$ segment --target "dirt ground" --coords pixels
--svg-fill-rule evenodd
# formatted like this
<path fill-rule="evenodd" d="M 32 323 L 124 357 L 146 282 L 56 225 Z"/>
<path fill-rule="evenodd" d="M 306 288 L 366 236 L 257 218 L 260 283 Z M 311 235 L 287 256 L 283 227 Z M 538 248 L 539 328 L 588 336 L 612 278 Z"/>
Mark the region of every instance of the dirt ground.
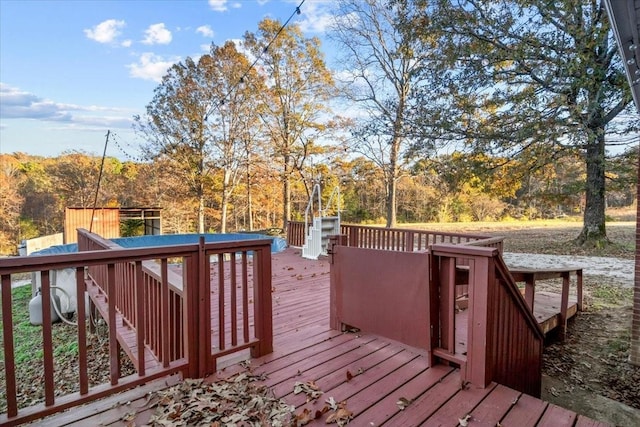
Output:
<path fill-rule="evenodd" d="M 562 341 L 555 337 L 549 337 L 543 358 L 543 399 L 598 420 L 621 426 L 640 426 L 640 367 L 634 367 L 628 364 L 633 293 L 632 282 L 604 274 L 591 275 L 585 267 L 584 289 L 585 293 L 585 310 L 570 321 L 566 340 Z M 614 269 L 618 260 L 623 260 L 626 269 L 634 257 L 635 222 L 615 222 L 607 224 L 607 234 L 612 243 L 604 248 L 578 248 L 570 242 L 580 233 L 580 224 L 546 222 L 541 224 L 530 223 L 524 224 L 487 224 L 476 227 L 470 224 L 459 227 L 455 231 L 481 232 L 505 237 L 504 252 L 536 254 L 575 255 L 595 257 L 615 257 L 611 261 Z M 560 285 L 556 281 L 537 282 L 539 288 L 553 288 Z"/>

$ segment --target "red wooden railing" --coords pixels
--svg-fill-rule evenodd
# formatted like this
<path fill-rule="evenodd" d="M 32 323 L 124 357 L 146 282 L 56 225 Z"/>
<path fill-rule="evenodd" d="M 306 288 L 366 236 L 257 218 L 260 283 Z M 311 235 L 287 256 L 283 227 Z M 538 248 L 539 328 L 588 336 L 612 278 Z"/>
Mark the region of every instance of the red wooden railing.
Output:
<path fill-rule="evenodd" d="M 113 394 L 160 377 L 179 372 L 188 377 L 202 377 L 216 370 L 217 357 L 249 347 L 253 356 L 260 356 L 272 351 L 270 239 L 205 244 L 202 238 L 200 243 L 149 248 L 92 250 L 60 255 L 9 258 L 0 260 L 4 362 L 6 392 L 0 399 L 5 399 L 7 412 L 0 415 L 0 425 L 15 425 L 46 416 L 74 406 Z M 109 334 L 109 384 L 91 385 L 88 374 L 87 319 L 79 315 L 78 340 L 78 391 L 64 396 L 56 396 L 52 328 L 49 322 L 43 323 L 44 402 L 25 408 L 18 408 L 15 360 L 11 286 L 11 275 L 29 272 L 41 272 L 42 319 L 51 318 L 49 270 L 75 269 L 77 295 L 83 295 L 88 286 L 100 287 Z M 126 377 L 121 376 L 119 349 L 128 350 L 129 356 L 138 360 L 137 373 Z M 182 261 L 182 287 L 179 292 L 173 282 L 180 275 L 170 273 L 169 264 L 177 259 Z M 81 249 L 96 249 L 100 238 L 81 231 Z M 147 365 L 145 357 L 150 351 L 161 362 Z M 84 297 L 77 299 L 77 313 L 85 313 Z M 225 271 L 224 279 L 211 273 L 211 264 L 220 272 Z M 181 358 L 177 347 L 172 347 L 172 340 L 178 340 L 183 353 Z M 221 337 L 215 345 L 210 344 L 212 332 Z M 212 291 L 223 296 L 211 305 Z M 121 325 L 126 325 L 130 332 L 125 338 Z M 169 297 L 172 286 L 176 288 L 174 299 Z M 217 257 L 217 263 L 210 263 L 210 256 Z"/>
<path fill-rule="evenodd" d="M 503 237 L 493 237 L 488 235 L 474 234 L 452 233 L 429 230 L 420 230 L 400 228 L 390 228 L 345 224 L 341 224 L 341 235 L 347 235 L 346 245 L 353 247 L 399 251 L 424 251 L 431 245 L 440 243 L 461 244 L 467 244 L 497 248 L 502 252 Z M 287 239 L 289 246 L 303 246 L 305 241 L 304 230 L 304 222 L 289 221 Z"/>
<path fill-rule="evenodd" d="M 465 379 L 471 383 L 486 387 L 492 380 L 534 396 L 540 396 L 543 342 L 544 336 L 535 318 L 526 303 L 497 249 L 457 245 L 434 245 L 432 249 L 433 263 L 433 279 L 430 298 L 440 300 L 439 315 L 431 317 L 436 332 L 433 338 L 433 354 L 440 358 L 459 364 Z M 469 302 L 467 324 L 458 326 L 467 329 L 466 355 L 456 351 L 456 312 L 455 305 L 456 272 L 458 268 L 468 269 Z M 466 260 L 465 264 L 458 263 L 461 258 Z"/>
<path fill-rule="evenodd" d="M 168 267 L 168 259 L 145 260 L 138 263 L 132 262 L 123 262 L 115 264 L 116 288 L 116 308 L 124 323 L 135 331 L 140 324 L 144 329 L 145 345 L 149 348 L 157 359 L 165 364 L 184 357 L 184 331 L 182 303 L 183 295 L 182 277 Z M 80 228 L 78 232 L 78 245 L 79 251 L 95 250 L 122 249 L 119 245 Z M 88 268 L 89 277 L 92 279 L 91 283 L 102 296 L 108 297 L 106 269 L 105 265 L 96 265 Z M 170 330 L 166 338 L 169 344 L 167 350 L 163 349 L 161 330 L 166 330 Z M 163 308 L 167 310 L 168 316 L 166 326 L 161 316 Z M 163 294 L 163 283 L 168 284 L 168 295 Z M 136 292 L 143 292 L 144 299 L 136 299 Z M 137 368 L 138 359 L 131 354 L 129 354 Z M 135 287 L 138 282 L 142 283 L 142 289 Z M 142 300 L 142 306 L 138 307 L 137 302 Z M 166 295 L 167 301 L 162 300 Z"/>
<path fill-rule="evenodd" d="M 480 387 L 487 387 L 492 380 L 535 396 L 540 396 L 543 337 L 542 332 L 509 273 L 497 248 L 446 244 L 432 245 L 428 252 L 415 252 L 347 247 L 347 236 L 336 236 L 331 239 L 329 258 L 331 269 L 330 319 L 332 328 L 354 327 L 428 350 L 431 365 L 438 359 L 460 366 L 463 380 Z M 469 291 L 469 307 L 464 313 L 459 313 L 456 306 L 459 284 L 458 269 L 464 269 Z"/>

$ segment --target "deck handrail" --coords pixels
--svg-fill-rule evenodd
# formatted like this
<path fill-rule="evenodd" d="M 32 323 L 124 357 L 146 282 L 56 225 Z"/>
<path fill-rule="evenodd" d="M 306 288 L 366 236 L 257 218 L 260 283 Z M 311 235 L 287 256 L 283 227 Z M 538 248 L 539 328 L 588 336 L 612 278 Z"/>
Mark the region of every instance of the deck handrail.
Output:
<path fill-rule="evenodd" d="M 347 246 L 377 249 L 403 251 L 425 251 L 431 244 L 445 243 L 495 247 L 502 253 L 504 237 L 481 234 L 474 234 L 412 229 L 408 228 L 390 228 L 340 223 L 340 234 L 347 236 Z M 287 242 L 290 246 L 301 247 L 304 243 L 304 230 L 306 226 L 303 221 L 289 221 L 288 226 Z"/>
<path fill-rule="evenodd" d="M 434 281 L 439 282 L 440 314 L 435 320 L 440 338 L 434 341 L 434 355 L 460 364 L 465 380 L 484 387 L 494 381 L 534 396 L 540 396 L 541 386 L 542 353 L 544 337 L 541 329 L 521 294 L 498 250 L 494 248 L 454 245 L 433 245 L 432 252 L 434 259 Z M 455 349 L 455 296 L 457 260 L 465 259 L 465 265 L 469 270 L 469 287 L 468 332 L 466 356 L 457 353 Z"/>
<path fill-rule="evenodd" d="M 6 413 L 0 415 L 0 425 L 16 425 L 33 420 L 128 389 L 155 379 L 179 372 L 186 377 L 203 377 L 216 370 L 216 361 L 220 356 L 249 347 L 254 358 L 272 352 L 271 287 L 271 239 L 207 243 L 201 238 L 199 243 L 139 248 L 94 250 L 75 253 L 1 259 L 0 264 L 5 382 Z M 111 298 L 106 299 L 107 326 L 109 331 L 109 383 L 90 386 L 88 374 L 87 322 L 84 316 L 79 316 L 78 339 L 78 392 L 57 397 L 54 382 L 54 353 L 52 337 L 53 329 L 50 322 L 43 322 L 44 402 L 25 408 L 18 408 L 13 325 L 11 279 L 12 274 L 41 271 L 42 307 L 42 319 L 51 319 L 51 286 L 49 271 L 70 268 L 76 271 L 76 290 L 78 295 L 84 295 L 88 280 L 92 283 L 94 279 L 87 275 L 89 268 L 105 265 L 101 286 Z M 120 310 L 115 307 L 122 284 L 119 280 L 128 280 L 135 290 L 131 304 L 136 307 L 134 332 L 137 349 L 131 350 L 142 364 L 137 366 L 139 372 L 126 377 L 121 377 L 118 332 Z M 169 323 L 169 284 L 167 268 L 170 259 L 184 258 L 183 268 L 184 286 L 180 300 L 182 315 L 178 323 L 184 326 L 184 354 L 179 360 L 168 356 L 171 337 Z M 159 290 L 156 301 L 158 308 L 154 314 L 162 327 L 154 331 L 159 335 L 160 353 L 165 355 L 160 363 L 145 367 L 144 357 L 150 337 L 146 334 L 152 324 L 142 315 L 147 305 L 152 302 L 146 289 L 150 282 L 145 282 L 143 268 L 145 262 L 158 262 L 160 267 Z M 210 279 L 218 293 L 223 293 L 221 286 L 240 288 L 242 308 L 230 309 L 238 313 L 240 320 L 221 317 L 222 323 L 212 323 L 212 311 L 219 310 L 218 304 L 211 304 Z M 213 348 L 211 341 L 212 331 L 232 337 L 220 348 Z M 213 279 L 209 261 L 210 256 L 217 257 L 219 277 Z M 115 267 L 126 264 L 132 266 L 132 270 L 118 278 Z M 85 313 L 85 301 L 81 297 L 77 299 L 77 313 Z M 86 249 L 91 244 L 86 240 L 78 244 Z M 221 302 L 229 309 L 229 299 L 221 298 Z M 226 328 L 229 324 L 236 328 L 236 333 Z M 249 317 L 251 307 L 253 318 Z"/>

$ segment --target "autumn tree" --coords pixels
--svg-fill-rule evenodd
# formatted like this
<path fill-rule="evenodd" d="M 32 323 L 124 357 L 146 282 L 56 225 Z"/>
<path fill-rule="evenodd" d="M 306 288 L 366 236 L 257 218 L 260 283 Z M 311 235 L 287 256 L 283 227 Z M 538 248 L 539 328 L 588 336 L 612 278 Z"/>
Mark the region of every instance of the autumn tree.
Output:
<path fill-rule="evenodd" d="M 252 148 L 257 138 L 256 130 L 260 128 L 258 113 L 259 105 L 255 93 L 266 91 L 263 80 L 252 67 L 244 54 L 237 51 L 235 43 L 230 41 L 219 47 L 212 45 L 209 55 L 205 55 L 200 61 L 203 74 L 202 84 L 209 99 L 218 100 L 213 106 L 207 118 L 206 130 L 212 149 L 211 154 L 212 162 L 222 175 L 220 182 L 220 190 L 221 232 L 226 233 L 229 204 L 233 193 L 241 180 L 250 174 L 250 165 Z"/>
<path fill-rule="evenodd" d="M 427 73 L 417 73 L 430 62 L 430 51 L 417 49 L 421 44 L 408 33 L 400 30 L 403 24 L 424 18 L 413 5 L 381 0 L 341 0 L 338 4 L 332 34 L 341 46 L 345 65 L 351 77 L 343 84 L 344 92 L 350 101 L 354 102 L 364 116 L 354 131 L 353 150 L 372 160 L 383 170 L 386 196 L 386 226 L 391 227 L 396 225 L 396 188 L 403 162 L 408 157 L 410 144 L 423 143 L 423 148 L 432 147 L 427 138 L 419 138 L 408 119 L 409 111 L 416 107 L 416 87 L 427 78 Z"/>
<path fill-rule="evenodd" d="M 584 225 L 577 244 L 600 244 L 606 240 L 605 219 L 605 158 L 606 136 L 615 132 L 625 133 L 633 123 L 615 119 L 630 106 L 631 98 L 602 0 L 518 1 L 438 0 L 435 4 L 434 20 L 430 26 L 403 26 L 406 31 L 425 41 L 424 50 L 431 50 L 434 31 L 438 33 L 438 48 L 443 58 L 440 90 L 443 102 L 437 107 L 447 113 L 440 118 L 442 127 L 451 137 L 472 146 L 476 150 L 511 158 L 533 149 L 550 161 L 557 160 L 564 150 L 580 150 L 586 164 Z M 420 116 L 429 116 L 429 110 L 417 111 Z M 433 88 L 424 88 L 424 92 L 432 96 Z M 417 1 L 420 6 L 427 1 Z"/>
<path fill-rule="evenodd" d="M 205 187 L 210 185 L 212 172 L 210 158 L 212 149 L 207 129 L 207 117 L 217 99 L 212 99 L 203 86 L 204 78 L 202 62 L 209 60 L 203 56 L 197 63 L 191 58 L 172 66 L 154 91 L 154 97 L 146 107 L 146 116 L 134 116 L 137 131 L 146 138 L 147 142 L 143 148 L 151 160 L 166 159 L 176 165 L 175 171 L 179 173 L 188 190 L 188 194 L 197 201 L 197 232 L 205 233 Z"/>
<path fill-rule="evenodd" d="M 333 94 L 333 80 L 330 72 L 326 66 L 320 47 L 320 41 L 316 38 L 305 38 L 297 25 L 284 26 L 276 20 L 265 18 L 259 24 L 257 33 L 246 33 L 244 37 L 244 45 L 257 60 L 257 66 L 266 78 L 267 90 L 254 90 L 254 94 L 261 102 L 259 113 L 271 146 L 268 155 L 277 166 L 282 188 L 282 214 L 283 228 L 286 229 L 287 222 L 291 217 L 291 185 L 294 174 L 300 171 L 310 155 L 318 149 L 318 141 L 327 131 L 330 124 L 328 103 Z"/>
<path fill-rule="evenodd" d="M 20 212 L 24 199 L 18 192 L 20 176 L 19 164 L 16 159 L 8 155 L 0 154 L 0 188 L 3 188 L 0 192 L 0 254 L 15 254 L 20 237 Z"/>

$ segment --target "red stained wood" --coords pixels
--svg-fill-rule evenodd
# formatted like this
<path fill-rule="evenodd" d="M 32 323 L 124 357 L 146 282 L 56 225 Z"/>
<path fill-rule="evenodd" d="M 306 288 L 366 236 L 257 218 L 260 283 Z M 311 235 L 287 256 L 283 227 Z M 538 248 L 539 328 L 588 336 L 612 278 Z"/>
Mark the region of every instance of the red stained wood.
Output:
<path fill-rule="evenodd" d="M 573 427 L 577 414 L 569 410 L 565 409 L 553 404 L 549 404 L 544 414 L 541 419 L 537 425 L 539 427 Z"/>
<path fill-rule="evenodd" d="M 483 389 L 474 387 L 464 388 L 449 400 L 422 424 L 422 426 L 431 426 L 433 425 L 455 427 L 459 424 L 459 420 L 467 418 L 474 407 L 488 395 L 497 384 L 493 383 Z"/>
<path fill-rule="evenodd" d="M 469 421 L 471 426 L 495 427 L 516 402 L 521 395 L 521 393 L 501 385 L 497 385 L 485 399 L 470 412 L 471 417 Z"/>
<path fill-rule="evenodd" d="M 328 263 L 324 260 L 317 262 L 300 259 L 293 251 L 289 250 L 273 256 L 273 327 L 274 333 L 273 352 L 251 361 L 254 372 L 268 373 L 267 384 L 271 384 L 277 395 L 292 403 L 299 403 L 297 411 L 301 411 L 306 403 L 304 397 L 292 395 L 294 381 L 314 380 L 325 393 L 318 403 L 309 407 L 322 407 L 329 397 L 347 399 L 347 406 L 357 417 L 349 424 L 356 426 L 380 425 L 386 422 L 389 426 L 435 425 L 435 420 L 428 417 L 438 416 L 445 423 L 457 422 L 458 414 L 470 413 L 469 425 L 496 425 L 496 418 L 503 425 L 521 426 L 536 425 L 543 417 L 548 404 L 526 395 L 521 395 L 514 405 L 514 397 L 520 393 L 492 382 L 486 390 L 461 390 L 461 379 L 459 371 L 439 364 L 427 369 L 428 359 L 424 352 L 372 334 L 345 334 L 329 329 L 329 288 Z M 125 425 L 120 419 L 130 408 L 144 405 L 149 391 L 165 388 L 170 384 L 155 383 L 146 388 L 131 390 L 126 394 L 113 396 L 103 402 L 95 402 L 86 407 L 42 421 L 40 425 L 62 425 L 75 421 L 76 425 Z M 227 376 L 245 370 L 240 365 L 234 365 L 224 369 L 220 375 Z M 135 421 L 138 426 L 147 422 L 151 413 L 147 410 L 140 412 Z M 412 403 L 402 412 L 396 403 L 402 396 Z M 577 417 L 577 425 L 601 425 L 588 423 L 588 419 Z M 326 425 L 324 416 L 311 425 Z M 251 307 L 246 310 L 238 306 L 239 311 L 249 311 L 250 319 L 254 318 Z M 117 402 L 131 401 L 131 405 L 113 406 Z M 547 416 L 553 421 L 558 413 L 551 411 Z M 357 375 L 347 381 L 347 371 Z M 59 422 L 61 416 L 65 416 L 65 422 Z M 219 314 L 211 312 L 212 319 Z M 359 367 L 365 368 L 358 374 Z"/>
<path fill-rule="evenodd" d="M 511 409 L 506 415 L 500 423 L 505 427 L 518 427 L 537 426 L 538 422 L 548 405 L 548 403 L 532 397 L 523 393 L 515 404 L 511 408 Z"/>

